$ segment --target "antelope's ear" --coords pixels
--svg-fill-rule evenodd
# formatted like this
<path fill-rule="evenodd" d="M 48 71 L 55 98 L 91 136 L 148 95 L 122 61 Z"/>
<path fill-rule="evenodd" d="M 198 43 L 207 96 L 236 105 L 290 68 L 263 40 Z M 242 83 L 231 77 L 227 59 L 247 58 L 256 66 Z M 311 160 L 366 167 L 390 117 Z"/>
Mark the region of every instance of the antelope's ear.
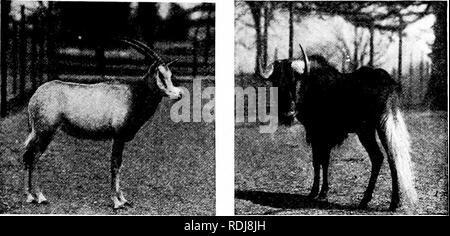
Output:
<path fill-rule="evenodd" d="M 292 60 L 291 66 L 294 71 L 300 74 L 303 74 L 305 71 L 305 65 L 303 61 L 304 60 L 294 60 L 293 62 Z"/>

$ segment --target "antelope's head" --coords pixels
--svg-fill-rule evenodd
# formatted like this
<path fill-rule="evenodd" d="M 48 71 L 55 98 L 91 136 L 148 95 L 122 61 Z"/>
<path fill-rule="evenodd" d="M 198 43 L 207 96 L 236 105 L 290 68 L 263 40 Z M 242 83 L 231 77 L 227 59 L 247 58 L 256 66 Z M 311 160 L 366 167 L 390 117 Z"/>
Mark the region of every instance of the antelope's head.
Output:
<path fill-rule="evenodd" d="M 304 79 L 309 73 L 309 62 L 306 54 L 301 45 L 300 46 L 303 56 L 303 60 L 299 59 L 284 59 L 275 61 L 265 68 L 262 68 L 262 64 L 260 59 L 259 66 L 260 77 L 271 82 L 273 87 L 278 87 L 278 114 L 279 122 L 284 125 L 290 125 L 293 123 L 296 113 L 296 104 L 300 98 L 299 93 Z"/>
<path fill-rule="evenodd" d="M 172 80 L 173 76 L 171 71 L 169 67 L 174 61 L 167 63 L 164 62 L 159 55 L 148 46 L 142 42 L 134 39 L 123 38 L 119 40 L 128 44 L 143 54 L 150 65 L 143 79 L 147 84 L 151 90 L 156 90 L 164 96 L 166 96 L 173 100 L 177 100 L 181 99 L 182 95 L 182 90 L 179 88 L 173 85 Z"/>

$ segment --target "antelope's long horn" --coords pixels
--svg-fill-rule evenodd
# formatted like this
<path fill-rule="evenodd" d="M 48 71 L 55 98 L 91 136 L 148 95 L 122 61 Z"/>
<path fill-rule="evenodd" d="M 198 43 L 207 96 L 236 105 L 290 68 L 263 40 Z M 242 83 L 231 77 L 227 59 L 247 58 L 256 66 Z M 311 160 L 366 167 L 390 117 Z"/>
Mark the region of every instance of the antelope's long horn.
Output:
<path fill-rule="evenodd" d="M 150 56 L 151 56 L 156 60 L 159 62 L 164 63 L 164 62 L 160 56 L 152 49 L 146 44 L 140 41 L 133 39 L 129 39 L 133 42 L 139 45 L 145 49 L 146 49 Z"/>
<path fill-rule="evenodd" d="M 310 71 L 309 60 L 306 53 L 301 45 L 302 44 L 299 44 L 304 60 L 305 66 L 305 70 L 304 70 L 306 75 L 309 75 Z"/>
<path fill-rule="evenodd" d="M 131 46 L 139 52 L 143 54 L 145 56 L 149 56 L 145 49 L 145 48 L 142 47 L 136 44 L 128 39 L 124 38 L 117 38 L 115 39 L 121 42 L 123 42 Z"/>
<path fill-rule="evenodd" d="M 273 63 L 268 66 L 269 67 L 268 70 L 267 70 L 263 68 L 262 67 L 262 62 L 261 58 L 257 59 L 259 60 L 259 72 L 260 76 L 264 78 L 264 79 L 268 79 L 271 75 L 273 72 L 274 68 Z"/>
<path fill-rule="evenodd" d="M 126 38 L 121 38 L 118 40 L 126 43 L 132 46 L 146 56 L 148 56 L 152 58 L 160 63 L 164 63 L 160 56 L 144 43 L 140 41 L 134 39 Z"/>
<path fill-rule="evenodd" d="M 169 66 L 174 63 L 180 60 L 180 58 L 177 58 L 170 61 L 171 62 L 166 63 L 166 66 Z"/>

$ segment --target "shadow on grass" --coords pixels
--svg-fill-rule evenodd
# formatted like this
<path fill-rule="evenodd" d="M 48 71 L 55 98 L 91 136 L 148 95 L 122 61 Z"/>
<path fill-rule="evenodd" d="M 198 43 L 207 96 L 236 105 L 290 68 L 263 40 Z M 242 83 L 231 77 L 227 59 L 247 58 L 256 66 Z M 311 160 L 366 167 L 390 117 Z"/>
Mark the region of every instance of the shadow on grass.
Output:
<path fill-rule="evenodd" d="M 353 211 L 359 209 L 355 206 L 343 205 L 335 203 L 331 203 L 326 201 L 312 200 L 304 195 L 285 193 L 265 192 L 261 191 L 235 190 L 235 198 L 243 200 L 247 200 L 259 205 L 271 207 L 275 208 L 288 209 L 327 209 L 344 210 L 348 210 Z M 272 214 L 278 211 L 272 211 L 271 212 L 267 212 L 264 214 Z"/>

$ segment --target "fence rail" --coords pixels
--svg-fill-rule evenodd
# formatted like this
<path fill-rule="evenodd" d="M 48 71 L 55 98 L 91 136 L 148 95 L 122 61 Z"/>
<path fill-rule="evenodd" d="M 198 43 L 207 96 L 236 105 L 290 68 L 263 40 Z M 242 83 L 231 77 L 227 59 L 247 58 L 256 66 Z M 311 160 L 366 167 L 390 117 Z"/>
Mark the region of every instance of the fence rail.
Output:
<path fill-rule="evenodd" d="M 1 67 L 6 71 L 2 75 L 0 95 L 1 99 L 1 117 L 5 117 L 9 111 L 20 108 L 39 85 L 47 81 L 55 79 L 64 79 L 68 75 L 73 76 L 140 76 L 145 72 L 146 66 L 142 56 L 128 48 L 118 47 L 108 51 L 103 50 L 103 55 L 97 55 L 95 49 L 87 49 L 58 47 L 57 37 L 58 33 L 51 19 L 56 17 L 51 14 L 52 9 L 50 4 L 48 9 L 37 14 L 29 16 L 25 15 L 25 6 L 21 7 L 20 11 L 21 19 L 18 21 L 9 16 L 5 22 L 2 18 L 2 38 L 7 34 L 8 38 L 2 39 L 2 45 L 1 52 L 4 57 Z M 199 21 L 192 24 L 195 33 L 185 42 L 157 42 L 153 43 L 155 51 L 159 52 L 164 60 L 180 59 L 171 65 L 171 69 L 176 76 L 188 76 L 192 77 L 214 75 L 215 71 L 214 42 L 211 21 Z M 201 27 L 206 28 L 207 35 L 202 40 L 198 33 Z"/>

